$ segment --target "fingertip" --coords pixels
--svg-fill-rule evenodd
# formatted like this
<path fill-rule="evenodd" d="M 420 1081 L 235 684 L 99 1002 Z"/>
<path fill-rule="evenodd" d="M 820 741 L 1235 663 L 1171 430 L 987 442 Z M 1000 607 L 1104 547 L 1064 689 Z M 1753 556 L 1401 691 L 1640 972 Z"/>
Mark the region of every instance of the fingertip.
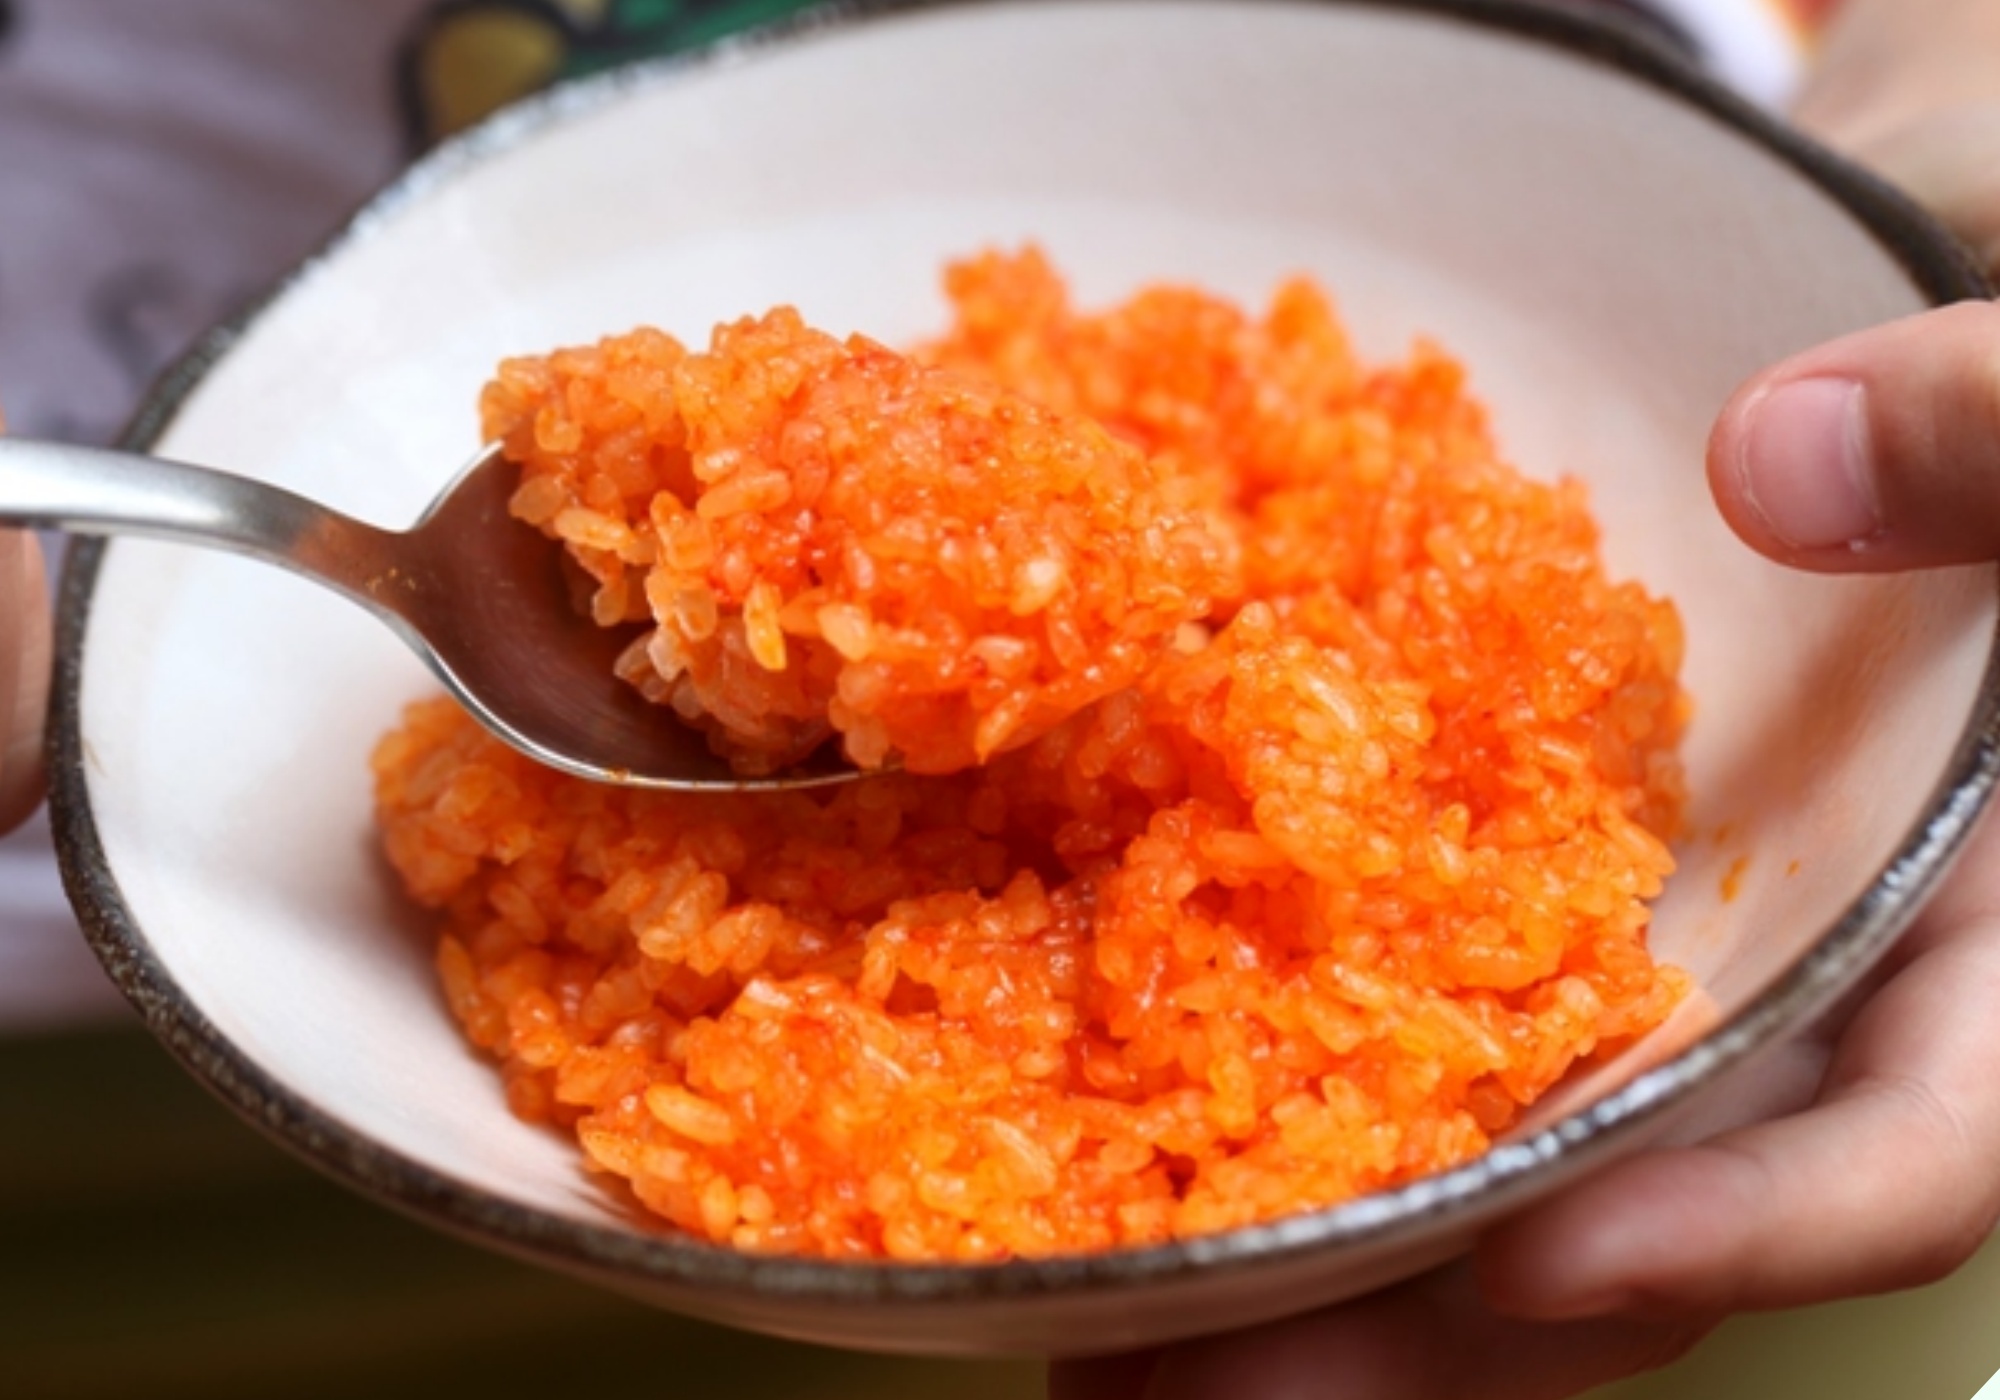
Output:
<path fill-rule="evenodd" d="M 1846 569 L 1881 542 L 1887 526 L 1870 413 L 1870 390 L 1864 378 L 1790 360 L 1744 384 L 1719 413 L 1708 444 L 1707 471 L 1713 497 L 1725 519 L 1740 538 L 1764 555 L 1796 567 Z"/>
<path fill-rule="evenodd" d="M 1875 572 L 1984 561 L 2000 556 L 2000 310 L 1986 303 L 1963 303 L 1878 326 L 1822 345 L 1771 367 L 1744 384 L 1719 413 L 1708 445 L 1707 470 L 1713 496 L 1728 525 L 1751 547 L 1781 563 L 1822 572 Z"/>
<path fill-rule="evenodd" d="M 1714 421 L 1706 449 L 1706 471 L 1711 494 L 1726 523 L 1744 541 L 1767 555 L 1779 544 L 1767 536 L 1758 514 L 1747 501 L 1745 460 L 1747 424 L 1769 391 L 1770 370 L 1741 385 L 1724 405 Z"/>
<path fill-rule="evenodd" d="M 1724 471 L 1731 480 L 1739 507 L 1788 555 L 1803 556 L 1826 550 L 1863 551 L 1882 534 L 1885 525 L 1870 428 L 1868 393 L 1865 384 L 1845 376 L 1811 375 L 1768 384 L 1746 404 Z"/>
<path fill-rule="evenodd" d="M 40 805 L 45 785 L 43 742 L 52 650 L 52 629 L 45 562 L 36 536 L 27 532 L 0 532 L 0 677 L 0 833 L 16 827 Z"/>

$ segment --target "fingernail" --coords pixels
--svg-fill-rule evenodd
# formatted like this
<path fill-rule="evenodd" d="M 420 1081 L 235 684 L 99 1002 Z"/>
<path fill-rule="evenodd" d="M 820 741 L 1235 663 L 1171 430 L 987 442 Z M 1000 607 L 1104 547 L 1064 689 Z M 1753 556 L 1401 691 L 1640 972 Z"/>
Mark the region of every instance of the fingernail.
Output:
<path fill-rule="evenodd" d="M 1883 522 L 1867 427 L 1865 393 L 1861 384 L 1846 379 L 1816 378 L 1782 384 L 1751 405 L 1736 469 L 1745 499 L 1775 537 L 1797 550 L 1862 545 L 1881 532 Z"/>

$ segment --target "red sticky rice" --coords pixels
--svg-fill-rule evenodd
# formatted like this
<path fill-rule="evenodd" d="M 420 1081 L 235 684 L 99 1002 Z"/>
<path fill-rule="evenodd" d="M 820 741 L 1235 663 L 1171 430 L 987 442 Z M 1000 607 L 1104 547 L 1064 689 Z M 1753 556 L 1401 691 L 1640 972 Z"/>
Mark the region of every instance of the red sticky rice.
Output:
<path fill-rule="evenodd" d="M 483 400 L 485 426 L 525 468 L 516 512 L 561 539 L 597 581 L 596 616 L 649 628 L 624 670 L 750 767 L 781 761 L 836 728 L 863 762 L 897 754 L 913 770 L 817 795 L 685 798 L 590 785 L 537 768 L 441 700 L 414 707 L 373 760 L 384 841 L 413 898 L 442 912 L 438 967 L 452 1012 L 501 1066 L 513 1110 L 575 1132 L 589 1161 L 679 1227 L 748 1250 L 856 1258 L 987 1260 L 1163 1242 L 1326 1205 L 1470 1159 L 1577 1061 L 1657 1025 L 1688 985 L 1643 940 L 1680 807 L 1680 627 L 1671 605 L 1605 578 L 1581 488 L 1529 482 L 1500 460 L 1457 366 L 1431 347 L 1389 368 L 1358 363 L 1320 291 L 1293 283 L 1260 320 L 1198 290 L 1157 288 L 1104 315 L 1081 315 L 1035 252 L 953 267 L 954 327 L 914 358 L 808 331 L 789 310 L 724 328 L 697 354 L 650 330 L 504 367 Z"/>
<path fill-rule="evenodd" d="M 789 308 L 720 328 L 709 351 L 691 354 L 665 335 L 648 330 L 583 349 L 506 362 L 481 401 L 485 429 L 525 471 L 514 511 L 564 543 L 597 582 L 592 611 L 600 624 L 647 623 L 621 663 L 621 675 L 700 725 L 741 771 L 768 772 L 803 757 L 838 729 L 853 760 L 874 768 L 893 754 L 912 772 L 952 773 L 1032 740 L 1089 704 L 1140 680 L 1182 624 L 1204 617 L 1237 586 L 1234 537 L 1191 506 L 1189 483 L 1091 421 L 1052 413 L 985 380 L 926 366 L 858 337 L 845 342 L 812 330 Z"/>

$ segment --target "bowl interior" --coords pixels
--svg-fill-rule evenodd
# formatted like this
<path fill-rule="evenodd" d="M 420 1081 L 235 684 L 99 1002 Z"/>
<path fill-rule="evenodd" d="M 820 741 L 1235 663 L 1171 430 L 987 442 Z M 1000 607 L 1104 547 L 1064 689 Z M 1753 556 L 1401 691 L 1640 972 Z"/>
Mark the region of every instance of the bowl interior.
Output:
<path fill-rule="evenodd" d="M 499 359 L 650 322 L 696 340 L 717 320 L 791 301 L 817 324 L 907 342 L 942 325 L 938 272 L 948 257 L 1034 239 L 1096 305 L 1158 280 L 1187 280 L 1258 304 L 1291 272 L 1311 272 L 1333 291 L 1363 348 L 1379 358 L 1431 335 L 1466 361 L 1511 456 L 1531 474 L 1588 481 L 1612 567 L 1680 603 L 1698 715 L 1686 752 L 1695 806 L 1679 872 L 1658 909 L 1655 948 L 1700 978 L 1702 1004 L 1543 1112 L 1543 1121 L 1677 1053 L 1771 985 L 1865 892 L 1927 810 L 1977 699 L 1996 618 L 1991 571 L 1841 582 L 1782 572 L 1740 547 L 1709 506 L 1701 453 L 1711 415 L 1743 374 L 1787 351 L 1927 304 L 1912 273 L 1827 191 L 1711 113 L 1592 56 L 1427 7 L 1192 0 L 1187 3 L 936 6 L 847 23 L 708 63 L 599 84 L 504 120 L 419 170 L 247 322 L 167 419 L 157 451 L 276 481 L 383 524 L 407 523 L 475 445 L 475 392 Z M 390 1156 L 556 1221 L 635 1228 L 582 1171 L 573 1146 L 508 1116 L 496 1074 L 471 1054 L 440 1006 L 421 922 L 401 908 L 371 841 L 366 753 L 402 705 L 433 685 L 385 629 L 310 585 L 229 557 L 120 541 L 103 558 L 79 671 L 82 772 L 67 776 L 72 812 L 94 826 L 116 894 L 172 1017 Z M 1056 1312 L 1029 1328 L 857 1321 L 840 1296 L 809 1297 L 774 1322 L 720 1286 L 677 1299 L 698 1310 L 809 1335 L 935 1349 L 1075 1345 Z M 1278 1298 L 1234 1282 L 1230 1302 L 1184 1297 L 1156 1317 L 1128 1299 L 1126 1341 L 1277 1312 L 1359 1284 L 1334 1257 Z M 1437 1231 L 1419 1219 L 1406 1230 L 1410 1260 Z"/>

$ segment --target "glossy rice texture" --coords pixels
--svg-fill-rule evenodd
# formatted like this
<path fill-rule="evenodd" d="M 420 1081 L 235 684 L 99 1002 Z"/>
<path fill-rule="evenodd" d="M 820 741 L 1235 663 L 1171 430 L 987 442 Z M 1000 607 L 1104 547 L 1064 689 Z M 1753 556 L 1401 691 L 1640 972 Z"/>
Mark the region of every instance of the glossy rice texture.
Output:
<path fill-rule="evenodd" d="M 1086 705 L 1137 682 L 1184 625 L 1239 588 L 1234 535 L 1192 504 L 1188 483 L 1086 417 L 1050 411 L 985 379 L 931 367 L 857 337 L 841 342 L 783 310 L 718 328 L 707 351 L 692 353 L 656 330 L 505 364 L 482 398 L 483 426 L 525 473 L 513 511 L 562 542 L 595 585 L 590 608 L 600 624 L 642 624 L 619 668 L 627 680 L 701 726 L 741 772 L 767 773 L 804 757 L 836 730 L 856 763 L 934 773 L 958 771 L 1034 739 Z"/>
<path fill-rule="evenodd" d="M 695 355 L 650 332 L 504 367 L 484 406 L 526 465 L 519 512 L 567 542 L 591 575 L 600 619 L 639 624 L 637 681 L 745 736 L 768 715 L 819 722 L 932 767 L 819 794 L 692 798 L 590 785 L 535 767 L 441 700 L 415 706 L 374 755 L 382 839 L 412 897 L 439 912 L 438 965 L 450 1010 L 500 1067 L 513 1110 L 576 1135 L 588 1167 L 679 1228 L 747 1250 L 852 1258 L 988 1260 L 1158 1243 L 1331 1204 L 1469 1159 L 1574 1064 L 1657 1025 L 1688 987 L 1644 945 L 1683 796 L 1675 746 L 1688 716 L 1673 607 L 1605 574 L 1581 489 L 1530 481 L 1501 460 L 1457 366 L 1434 347 L 1379 367 L 1356 360 L 1322 292 L 1299 281 L 1257 317 L 1192 288 L 1157 288 L 1103 314 L 1081 314 L 1033 250 L 952 267 L 953 325 L 912 357 L 811 333 L 788 311 L 727 327 Z M 672 621 L 686 591 L 708 590 L 726 663 L 707 667 Z M 796 462 L 831 460 L 815 499 L 877 496 L 828 527 L 803 501 Z M 837 533 L 842 556 L 763 549 L 774 513 L 794 542 Z M 757 506 L 704 515 L 701 502 L 736 483 Z M 935 616 L 884 622 L 893 599 L 921 596 Z M 898 552 L 905 508 L 932 552 Z M 1052 594 L 1021 560 L 1062 562 Z M 802 422 L 818 446 L 790 456 L 784 440 Z M 850 692 L 857 665 L 887 688 Z"/>

